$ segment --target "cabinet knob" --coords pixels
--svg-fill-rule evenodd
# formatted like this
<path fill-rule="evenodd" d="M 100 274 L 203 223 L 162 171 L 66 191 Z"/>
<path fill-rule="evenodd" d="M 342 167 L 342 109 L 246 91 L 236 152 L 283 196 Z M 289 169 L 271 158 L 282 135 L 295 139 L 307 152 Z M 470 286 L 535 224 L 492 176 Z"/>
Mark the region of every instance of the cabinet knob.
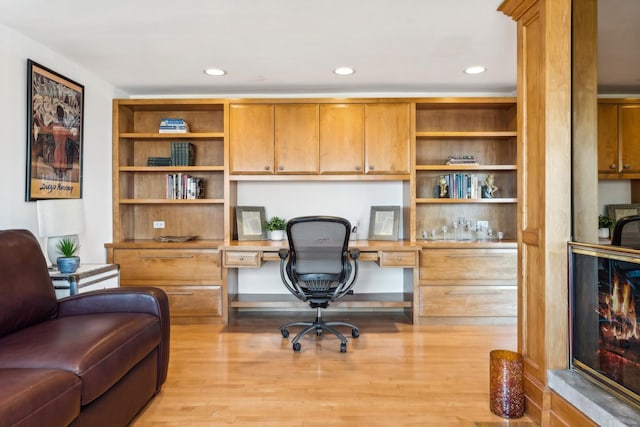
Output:
<path fill-rule="evenodd" d="M 360 171 L 361 170 L 361 166 L 357 165 L 356 164 L 355 169 L 356 171 Z"/>
<path fill-rule="evenodd" d="M 281 164 L 278 168 L 278 170 L 283 171 L 284 169 L 284 168 Z"/>
<path fill-rule="evenodd" d="M 612 169 L 616 169 L 617 167 L 618 166 L 614 163 L 610 164 L 609 168 Z"/>
<path fill-rule="evenodd" d="M 270 166 L 269 165 L 265 165 L 264 170 L 269 171 L 270 170 Z"/>
<path fill-rule="evenodd" d="M 375 168 L 375 166 L 373 165 L 369 165 L 369 170 L 374 170 Z"/>
<path fill-rule="evenodd" d="M 630 164 L 624 164 L 623 167 L 625 169 L 630 169 Z"/>

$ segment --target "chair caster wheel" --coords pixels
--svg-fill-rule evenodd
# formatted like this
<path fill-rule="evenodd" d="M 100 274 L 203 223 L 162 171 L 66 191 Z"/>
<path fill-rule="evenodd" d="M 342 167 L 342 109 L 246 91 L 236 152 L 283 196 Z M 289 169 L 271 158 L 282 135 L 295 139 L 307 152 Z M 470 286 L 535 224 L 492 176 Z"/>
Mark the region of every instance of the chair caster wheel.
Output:
<path fill-rule="evenodd" d="M 345 343 L 341 343 L 340 347 L 340 351 L 341 353 L 345 353 L 347 350 L 347 344 Z"/>
<path fill-rule="evenodd" d="M 301 344 L 299 343 L 294 343 L 292 346 L 293 350 L 297 352 L 299 352 L 301 349 Z"/>
<path fill-rule="evenodd" d="M 319 336 L 323 335 L 322 334 L 322 329 L 317 329 L 316 331 L 316 335 Z"/>
<path fill-rule="evenodd" d="M 359 330 L 357 328 L 353 328 L 352 331 L 352 337 L 354 338 L 358 338 L 359 336 Z"/>
<path fill-rule="evenodd" d="M 285 329 L 281 329 L 281 333 L 283 337 L 284 338 L 288 338 L 289 336 L 289 331 Z"/>

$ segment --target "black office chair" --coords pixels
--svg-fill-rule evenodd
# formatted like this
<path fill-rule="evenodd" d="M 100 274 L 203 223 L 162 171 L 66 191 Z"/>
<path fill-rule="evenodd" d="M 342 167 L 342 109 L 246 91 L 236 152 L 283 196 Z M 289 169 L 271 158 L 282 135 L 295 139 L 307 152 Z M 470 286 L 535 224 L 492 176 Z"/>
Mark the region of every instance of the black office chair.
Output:
<path fill-rule="evenodd" d="M 611 245 L 636 249 L 640 249 L 640 215 L 632 215 L 621 218 L 617 221 L 614 228 Z"/>
<path fill-rule="evenodd" d="M 292 342 L 293 351 L 301 351 L 300 339 L 311 331 L 315 331 L 318 337 L 324 331 L 329 331 L 341 340 L 340 351 L 346 353 L 347 339 L 334 326 L 345 326 L 351 328 L 352 337 L 357 338 L 360 332 L 355 325 L 345 322 L 323 322 L 320 309 L 326 308 L 333 302 L 341 298 L 351 290 L 357 278 L 359 249 L 348 249 L 351 226 L 349 221 L 343 218 L 324 216 L 306 216 L 289 220 L 286 227 L 289 249 L 279 250 L 281 278 L 286 287 L 295 297 L 316 309 L 316 319 L 311 322 L 294 321 L 280 327 L 283 338 L 289 338 L 288 328 L 294 326 L 306 327 L 296 335 Z"/>

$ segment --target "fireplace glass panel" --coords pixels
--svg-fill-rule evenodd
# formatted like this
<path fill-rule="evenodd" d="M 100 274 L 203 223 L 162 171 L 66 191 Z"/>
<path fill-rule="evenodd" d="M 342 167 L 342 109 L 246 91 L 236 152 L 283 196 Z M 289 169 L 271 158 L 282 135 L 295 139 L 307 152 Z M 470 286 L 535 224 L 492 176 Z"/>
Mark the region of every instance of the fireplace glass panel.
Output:
<path fill-rule="evenodd" d="M 572 367 L 584 374 L 597 383 L 637 406 L 640 406 L 640 326 L 638 316 L 640 309 L 640 251 L 636 254 L 609 248 L 605 249 L 584 248 L 577 244 L 571 244 L 570 249 L 570 275 L 571 355 Z"/>

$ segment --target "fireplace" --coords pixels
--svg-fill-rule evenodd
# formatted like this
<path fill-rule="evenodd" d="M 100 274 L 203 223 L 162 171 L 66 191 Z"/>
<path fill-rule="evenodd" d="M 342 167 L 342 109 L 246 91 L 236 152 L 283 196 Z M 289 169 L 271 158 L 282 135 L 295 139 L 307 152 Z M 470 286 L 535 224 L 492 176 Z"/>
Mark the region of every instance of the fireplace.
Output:
<path fill-rule="evenodd" d="M 569 281 L 570 287 L 570 325 L 571 331 L 570 350 L 572 368 L 640 409 L 640 251 L 630 251 L 614 247 L 606 248 L 591 247 L 572 244 L 569 249 L 570 261 Z"/>

